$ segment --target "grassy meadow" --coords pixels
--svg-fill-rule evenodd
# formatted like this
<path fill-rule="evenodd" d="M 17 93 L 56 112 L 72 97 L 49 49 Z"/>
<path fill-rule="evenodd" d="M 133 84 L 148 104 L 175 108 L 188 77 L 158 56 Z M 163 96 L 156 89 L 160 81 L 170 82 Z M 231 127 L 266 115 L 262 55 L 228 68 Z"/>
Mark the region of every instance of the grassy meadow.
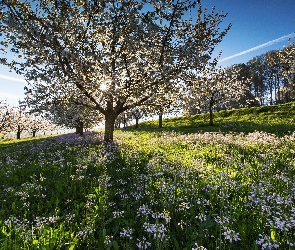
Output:
<path fill-rule="evenodd" d="M 116 131 L 114 143 L 106 145 L 102 142 L 103 135 L 99 132 L 86 133 L 83 137 L 71 134 L 41 139 L 0 142 L 0 249 L 103 249 L 202 250 L 295 249 L 295 102 L 284 105 L 222 111 L 214 114 L 215 127 L 208 126 L 208 115 L 198 115 L 164 120 L 164 128 L 157 129 L 157 121 L 141 123 L 138 131 L 131 127 Z"/>

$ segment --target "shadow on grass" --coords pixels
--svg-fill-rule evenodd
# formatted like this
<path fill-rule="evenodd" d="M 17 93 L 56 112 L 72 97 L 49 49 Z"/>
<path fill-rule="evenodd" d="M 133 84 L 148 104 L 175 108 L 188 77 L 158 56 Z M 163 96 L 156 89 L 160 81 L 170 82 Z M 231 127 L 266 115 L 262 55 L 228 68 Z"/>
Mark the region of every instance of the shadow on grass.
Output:
<path fill-rule="evenodd" d="M 8 140 L 0 142 L 0 148 L 3 148 L 8 147 L 15 144 L 21 145 L 29 143 L 39 143 L 44 142 L 50 140 L 55 140 L 56 142 L 63 143 L 74 144 L 78 143 L 101 142 L 103 141 L 103 134 L 98 132 L 91 131 L 87 131 L 81 136 L 75 133 L 71 133 L 58 135 L 43 136 L 37 137 L 26 138 L 18 140 Z"/>
<path fill-rule="evenodd" d="M 36 137 L 26 138 L 18 140 L 14 139 L 10 140 L 0 141 L 0 148 L 5 148 L 16 144 L 20 145 L 24 145 L 30 143 L 39 143 L 44 141 L 52 137 L 45 136 L 47 137 L 44 136 L 40 137 Z"/>

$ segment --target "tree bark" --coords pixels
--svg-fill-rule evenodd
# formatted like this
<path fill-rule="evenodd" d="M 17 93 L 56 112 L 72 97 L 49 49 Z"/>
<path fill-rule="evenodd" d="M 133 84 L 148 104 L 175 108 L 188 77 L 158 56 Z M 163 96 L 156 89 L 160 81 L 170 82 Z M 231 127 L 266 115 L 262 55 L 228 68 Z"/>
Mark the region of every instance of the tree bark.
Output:
<path fill-rule="evenodd" d="M 270 81 L 270 87 L 269 85 L 270 91 L 270 105 L 273 105 L 273 76 L 272 79 Z"/>
<path fill-rule="evenodd" d="M 119 129 L 120 129 L 121 125 L 121 122 L 120 121 L 114 124 L 117 125 L 115 127 Z"/>
<path fill-rule="evenodd" d="M 31 131 L 33 132 L 33 137 L 37 136 L 36 135 L 36 130 Z"/>
<path fill-rule="evenodd" d="M 21 130 L 20 129 L 20 125 L 18 125 L 17 136 L 18 141 L 20 138 Z"/>
<path fill-rule="evenodd" d="M 163 126 L 163 114 L 161 111 L 159 114 L 159 128 L 162 128 Z"/>
<path fill-rule="evenodd" d="M 113 141 L 114 126 L 116 118 L 116 115 L 111 113 L 107 113 L 105 116 L 105 127 L 104 140 L 105 142 L 109 142 Z"/>
<path fill-rule="evenodd" d="M 81 137 L 83 134 L 83 122 L 78 122 L 77 126 L 76 127 L 76 132 L 75 133 L 80 135 Z"/>
<path fill-rule="evenodd" d="M 213 102 L 213 97 L 211 97 L 210 104 L 209 105 L 210 119 L 210 124 L 209 122 L 210 126 L 213 126 L 214 125 L 213 120 L 213 106 L 214 100 Z"/>
<path fill-rule="evenodd" d="M 135 127 L 135 129 L 138 129 L 139 125 L 138 122 L 139 124 L 139 118 L 137 117 L 135 117 L 136 122 Z"/>
<path fill-rule="evenodd" d="M 79 122 L 79 135 L 82 136 L 83 134 L 83 122 Z"/>

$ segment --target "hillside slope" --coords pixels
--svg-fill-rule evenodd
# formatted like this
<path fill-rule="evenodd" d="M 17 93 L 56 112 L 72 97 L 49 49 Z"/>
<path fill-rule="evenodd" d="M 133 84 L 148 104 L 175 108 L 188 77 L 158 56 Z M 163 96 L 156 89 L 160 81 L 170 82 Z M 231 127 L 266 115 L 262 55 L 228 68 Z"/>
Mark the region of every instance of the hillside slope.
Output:
<path fill-rule="evenodd" d="M 245 132 L 245 133 L 257 131 L 262 131 L 279 135 L 283 135 L 289 133 L 289 131 L 295 131 L 295 102 L 291 102 L 286 104 L 267 106 L 257 107 L 236 109 L 220 111 L 214 113 L 214 126 L 209 126 L 209 114 L 201 114 L 171 118 L 167 118 L 163 120 L 163 128 L 159 129 L 158 126 L 158 120 L 146 121 L 139 124 L 139 131 L 145 130 L 148 131 L 172 131 L 183 133 L 192 133 L 204 131 L 209 132 L 227 132 L 231 131 L 238 132 Z M 125 130 L 134 130 L 134 125 L 124 129 Z"/>

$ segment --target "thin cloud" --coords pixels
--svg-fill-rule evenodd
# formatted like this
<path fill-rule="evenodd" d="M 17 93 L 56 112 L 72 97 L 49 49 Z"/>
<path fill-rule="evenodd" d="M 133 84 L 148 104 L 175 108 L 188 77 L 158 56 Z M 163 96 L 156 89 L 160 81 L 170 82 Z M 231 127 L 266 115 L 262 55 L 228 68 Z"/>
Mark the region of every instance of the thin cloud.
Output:
<path fill-rule="evenodd" d="M 233 55 L 222 59 L 219 62 L 219 63 L 237 57 L 251 52 L 256 50 L 270 46 L 279 42 L 283 41 L 287 39 L 295 36 L 295 32 L 292 33 L 287 35 L 286 35 L 276 39 L 270 41 L 254 47 L 249 49 Z"/>
<path fill-rule="evenodd" d="M 27 83 L 26 82 L 26 81 L 22 79 L 18 78 L 5 75 L 0 74 L 0 78 L 2 79 L 14 81 Z"/>

